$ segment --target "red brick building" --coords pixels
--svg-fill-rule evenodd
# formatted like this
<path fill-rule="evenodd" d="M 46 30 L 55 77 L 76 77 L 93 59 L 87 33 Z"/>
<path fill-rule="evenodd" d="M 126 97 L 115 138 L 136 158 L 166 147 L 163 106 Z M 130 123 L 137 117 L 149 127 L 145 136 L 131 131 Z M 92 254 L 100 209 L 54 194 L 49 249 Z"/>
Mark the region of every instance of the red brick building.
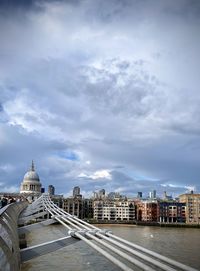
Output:
<path fill-rule="evenodd" d="M 137 219 L 138 221 L 151 222 L 158 222 L 159 210 L 159 206 L 157 201 L 154 201 L 147 200 L 143 201 L 139 201 L 135 204 L 137 204 Z"/>

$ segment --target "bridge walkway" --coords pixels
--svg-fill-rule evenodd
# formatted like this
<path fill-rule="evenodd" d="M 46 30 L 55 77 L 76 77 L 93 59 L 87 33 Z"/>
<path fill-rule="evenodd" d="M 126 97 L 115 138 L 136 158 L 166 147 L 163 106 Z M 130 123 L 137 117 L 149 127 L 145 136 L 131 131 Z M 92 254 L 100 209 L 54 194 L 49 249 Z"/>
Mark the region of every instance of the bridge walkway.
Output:
<path fill-rule="evenodd" d="M 56 221 L 63 225 L 68 231 L 69 236 L 62 238 L 55 243 L 59 246 L 57 242 L 66 242 L 66 245 L 71 240 L 77 241 L 78 240 L 82 240 L 90 246 L 123 270 L 129 271 L 134 270 L 134 266 L 142 270 L 149 271 L 158 270 L 173 271 L 178 270 L 195 271 L 195 269 L 152 251 L 135 244 L 117 236 L 116 236 L 107 230 L 102 230 L 97 227 L 69 214 L 52 202 L 49 196 L 44 194 L 27 209 L 26 214 L 24 218 L 34 216 L 38 209 L 42 215 L 47 214 L 51 216 L 51 221 Z M 25 260 L 28 254 L 30 259 L 30 248 L 22 250 L 23 259 Z M 37 247 L 34 247 L 32 252 L 34 253 Z M 56 249 L 52 241 L 52 247 Z M 47 223 L 51 223 L 48 219 Z"/>
<path fill-rule="evenodd" d="M 110 261 L 120 269 L 126 271 L 134 271 L 138 270 L 151 271 L 197 271 L 196 269 L 154 252 L 115 235 L 110 230 L 103 230 L 80 219 L 66 212 L 55 204 L 47 194 L 44 194 L 26 208 L 27 203 L 14 203 L 1 209 L 0 214 L 0 270 L 5 271 L 19 271 L 21 263 L 28 261 L 34 258 L 54 251 L 69 245 L 80 241 L 81 240 Z M 25 233 L 34 231 L 41 227 L 44 227 L 52 224 L 58 222 L 64 226 L 68 233 L 65 237 L 43 243 L 37 245 L 19 249 L 19 240 L 18 233 L 20 236 Z"/>

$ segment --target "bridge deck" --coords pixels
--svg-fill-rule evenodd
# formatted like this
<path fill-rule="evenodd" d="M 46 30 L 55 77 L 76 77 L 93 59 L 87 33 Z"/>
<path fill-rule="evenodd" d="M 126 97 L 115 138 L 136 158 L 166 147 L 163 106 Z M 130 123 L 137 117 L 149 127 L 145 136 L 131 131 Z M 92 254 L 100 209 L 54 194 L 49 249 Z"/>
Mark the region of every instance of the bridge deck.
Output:
<path fill-rule="evenodd" d="M 115 235 L 110 231 L 106 230 L 102 230 L 97 227 L 69 214 L 52 202 L 48 194 L 44 194 L 26 208 L 21 214 L 19 220 L 20 224 L 28 222 L 39 218 L 43 218 L 43 221 L 29 225 L 25 225 L 19 228 L 18 229 L 19 234 L 30 232 L 36 229 L 58 222 L 66 228 L 68 233 L 65 237 L 56 240 L 45 242 L 45 243 L 22 249 L 20 252 L 22 262 L 28 261 L 34 258 L 59 249 L 81 240 L 87 244 L 90 247 L 102 255 L 119 268 L 125 271 L 141 270 L 148 271 L 163 271 L 197 271 L 197 270 L 164 256 L 140 246 L 126 240 Z M 1 210 L 0 217 L 1 227 L 4 233 L 4 237 L 0 235 L 0 256 L 2 253 L 0 269 L 7 271 L 18 271 L 20 267 L 20 261 L 19 248 L 17 249 L 18 236 L 17 231 L 17 220 L 18 214 L 22 211 L 23 207 L 13 210 L 11 207 Z M 48 219 L 44 220 L 44 216 L 48 216 Z"/>
<path fill-rule="evenodd" d="M 113 234 L 109 231 L 99 229 L 99 228 L 84 221 L 76 217 L 69 214 L 59 207 L 53 203 L 48 195 L 44 194 L 30 207 L 30 210 L 37 209 L 41 212 L 41 208 L 43 207 L 42 211 L 48 212 L 51 216 L 51 218 L 60 223 L 66 228 L 68 229 L 68 234 L 74 239 L 82 240 L 90 246 L 123 270 L 129 271 L 134 270 L 132 266 L 135 266 L 141 270 L 151 271 L 156 270 L 174 271 L 176 270 L 195 271 L 195 269 L 190 267 L 171 259 L 137 245 L 130 242 Z M 27 215 L 30 216 L 29 210 L 26 211 Z M 28 248 L 26 251 L 28 252 Z"/>

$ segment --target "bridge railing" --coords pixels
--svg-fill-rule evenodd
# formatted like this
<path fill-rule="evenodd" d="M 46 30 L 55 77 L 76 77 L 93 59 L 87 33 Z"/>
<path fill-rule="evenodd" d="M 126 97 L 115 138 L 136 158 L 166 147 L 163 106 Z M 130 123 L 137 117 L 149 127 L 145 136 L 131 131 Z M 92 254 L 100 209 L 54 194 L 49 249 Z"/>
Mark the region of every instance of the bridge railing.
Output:
<path fill-rule="evenodd" d="M 25 202 L 20 202 L 18 203 L 13 203 L 6 206 L 0 209 L 0 270 L 7 271 L 18 271 L 20 268 L 20 251 L 19 247 L 18 228 L 18 219 L 19 215 L 22 211 L 27 205 L 29 203 Z"/>
<path fill-rule="evenodd" d="M 86 222 L 66 212 L 53 203 L 49 195 L 43 194 L 43 195 L 26 208 L 22 213 L 21 212 L 26 206 L 26 202 L 16 204 L 12 204 L 0 210 L 0 270 L 7 271 L 20 271 L 20 261 L 24 262 L 33 258 L 55 250 L 78 241 L 81 240 L 100 253 L 106 258 L 125 271 L 141 270 L 146 271 L 153 271 L 157 270 L 170 271 L 197 271 L 197 270 L 171 259 L 154 252 L 116 236 L 111 232 L 106 230 L 102 230 L 97 227 Z M 29 247 L 23 248 L 19 251 L 19 245 L 18 232 L 21 233 L 35 229 L 41 226 L 49 225 L 57 221 L 60 223 L 66 228 L 68 229 L 68 235 L 62 238 Z M 17 221 L 25 224 L 17 230 L 18 227 Z M 36 224 L 29 224 L 31 220 L 35 220 Z M 44 220 L 45 216 L 47 218 L 46 223 Z M 18 219 L 20 213 L 20 218 Z M 38 218 L 40 218 L 38 223 Z"/>
<path fill-rule="evenodd" d="M 184 270 L 185 271 L 197 271 L 196 269 L 154 252 L 135 244 L 128 241 L 113 234 L 109 231 L 102 231 L 97 227 L 90 224 L 66 212 L 53 203 L 48 195 L 43 194 L 42 198 L 42 202 L 46 210 L 50 213 L 52 218 L 59 222 L 65 227 L 70 230 L 67 232 L 73 237 L 78 238 L 86 243 L 123 270 L 126 271 L 131 271 L 136 269 L 134 268 L 139 268 L 140 270 L 151 271 L 159 270 L 170 271 Z M 134 265 L 133 270 L 129 263 Z"/>

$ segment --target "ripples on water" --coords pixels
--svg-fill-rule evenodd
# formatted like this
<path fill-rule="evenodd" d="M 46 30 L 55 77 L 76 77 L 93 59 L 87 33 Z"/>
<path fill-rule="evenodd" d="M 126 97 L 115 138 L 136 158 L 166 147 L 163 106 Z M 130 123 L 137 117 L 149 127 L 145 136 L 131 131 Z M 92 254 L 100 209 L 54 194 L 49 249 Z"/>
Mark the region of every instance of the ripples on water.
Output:
<path fill-rule="evenodd" d="M 112 230 L 113 233 L 135 243 L 181 262 L 200 270 L 200 229 L 184 228 L 167 228 L 153 227 L 117 225 L 99 225 L 97 226 Z M 37 271 L 35 270 L 54 271 L 57 269 L 60 271 L 116 271 L 121 270 L 104 258 L 86 244 L 81 241 L 74 244 L 46 255 L 41 256 L 23 264 L 22 267 L 22 271 Z M 52 226 L 45 227 L 31 233 L 27 236 L 28 246 L 36 245 L 43 242 L 50 241 L 65 236 L 67 233 L 66 229 L 61 225 L 50 225 Z"/>

